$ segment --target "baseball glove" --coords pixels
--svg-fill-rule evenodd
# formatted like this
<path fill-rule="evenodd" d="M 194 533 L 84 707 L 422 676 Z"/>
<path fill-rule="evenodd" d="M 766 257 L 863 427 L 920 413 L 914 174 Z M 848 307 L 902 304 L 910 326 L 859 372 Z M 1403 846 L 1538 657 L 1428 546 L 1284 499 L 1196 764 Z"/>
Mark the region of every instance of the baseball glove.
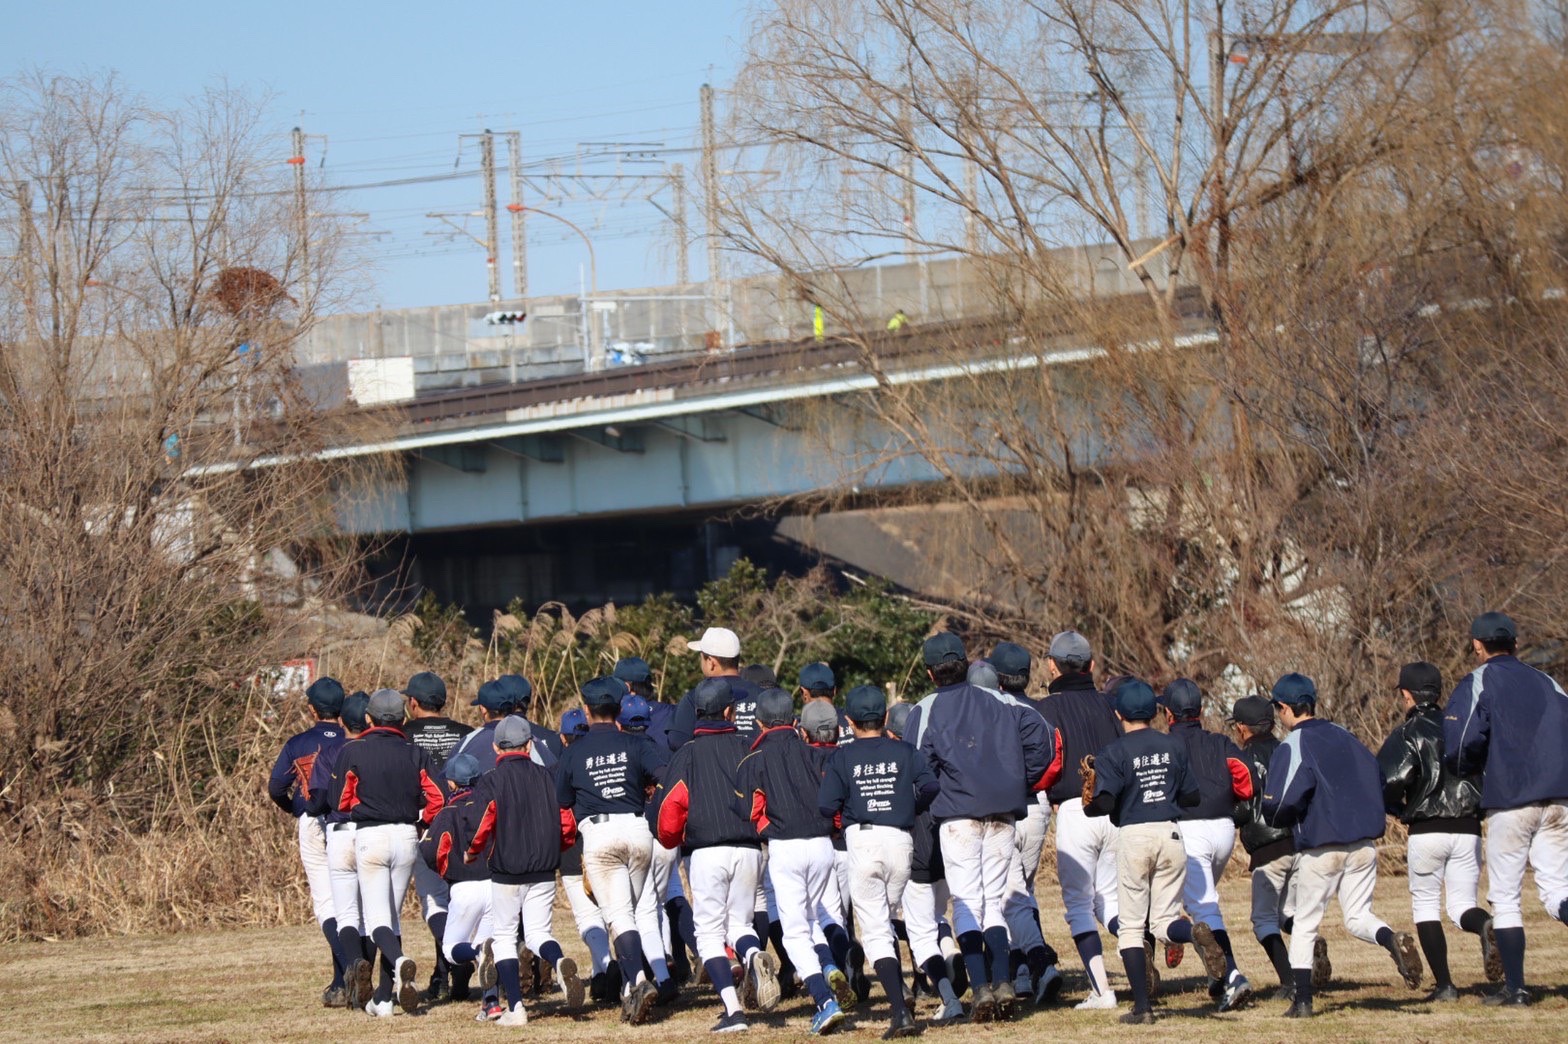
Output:
<path fill-rule="evenodd" d="M 1079 764 L 1082 780 L 1081 796 L 1084 805 L 1089 805 L 1093 800 L 1095 794 L 1096 776 L 1094 767 L 1095 761 L 1094 755 L 1088 754 L 1082 757 Z"/>

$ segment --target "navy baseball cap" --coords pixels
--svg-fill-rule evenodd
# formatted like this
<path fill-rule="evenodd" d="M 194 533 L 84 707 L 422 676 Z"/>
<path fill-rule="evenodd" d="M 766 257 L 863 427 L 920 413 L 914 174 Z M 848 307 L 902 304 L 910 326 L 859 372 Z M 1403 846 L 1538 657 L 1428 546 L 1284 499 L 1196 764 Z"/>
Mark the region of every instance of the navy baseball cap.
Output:
<path fill-rule="evenodd" d="M 1474 619 L 1470 631 L 1471 638 L 1484 641 L 1499 640 L 1517 640 L 1517 627 L 1513 620 L 1504 613 L 1494 611 L 1484 613 Z"/>
<path fill-rule="evenodd" d="M 1135 677 L 1122 683 L 1115 691 L 1115 709 L 1125 721 L 1147 721 L 1153 718 L 1158 703 L 1153 689 L 1145 682 Z"/>
<path fill-rule="evenodd" d="M 529 705 L 533 691 L 532 685 L 526 678 L 519 674 L 512 673 L 502 675 L 496 680 L 506 694 L 511 697 L 513 707 L 520 711 L 526 710 Z"/>
<path fill-rule="evenodd" d="M 377 724 L 401 724 L 405 717 L 404 697 L 397 689 L 383 688 L 377 690 L 370 695 L 367 706 L 367 718 Z"/>
<path fill-rule="evenodd" d="M 651 723 L 651 712 L 647 698 L 634 694 L 629 694 L 622 699 L 617 722 L 624 729 L 647 729 Z"/>
<path fill-rule="evenodd" d="M 564 736 L 576 737 L 587 734 L 589 727 L 586 712 L 580 707 L 574 707 L 563 713 L 560 720 L 560 734 Z"/>
<path fill-rule="evenodd" d="M 495 729 L 493 742 L 495 746 L 505 750 L 521 748 L 531 741 L 531 727 L 526 719 L 514 713 L 502 719 Z"/>
<path fill-rule="evenodd" d="M 483 683 L 479 688 L 476 697 L 472 702 L 471 706 L 479 706 L 494 712 L 508 711 L 514 707 L 513 699 L 497 679 Z"/>
<path fill-rule="evenodd" d="M 987 659 L 999 674 L 1022 675 L 1030 669 L 1031 659 L 1029 652 L 1020 645 L 1010 642 L 1000 642 L 992 651 Z"/>
<path fill-rule="evenodd" d="M 849 720 L 858 724 L 866 722 L 881 722 L 887 712 L 887 698 L 885 693 L 880 687 L 873 685 L 862 685 L 850 690 L 845 697 L 845 713 Z"/>
<path fill-rule="evenodd" d="M 448 780 L 457 786 L 464 787 L 471 785 L 481 773 L 479 763 L 475 757 L 466 753 L 457 753 L 450 758 L 443 767 L 443 773 Z"/>
<path fill-rule="evenodd" d="M 738 676 L 760 689 L 772 688 L 777 686 L 777 678 L 773 669 L 763 664 L 752 664 L 741 669 Z"/>
<path fill-rule="evenodd" d="M 1400 670 L 1396 687 L 1417 694 L 1437 695 L 1441 693 L 1442 685 L 1440 668 L 1430 662 L 1419 661 L 1404 665 Z"/>
<path fill-rule="evenodd" d="M 1272 727 L 1274 720 L 1272 705 L 1265 697 L 1250 694 L 1235 701 L 1227 720 L 1231 722 L 1243 724 L 1252 727 Z"/>
<path fill-rule="evenodd" d="M 836 688 L 836 679 L 833 671 L 826 663 L 816 662 L 808 664 L 801 669 L 798 678 L 798 687 L 814 692 L 823 692 L 830 691 Z"/>
<path fill-rule="evenodd" d="M 886 730 L 901 739 L 904 737 L 905 724 L 914 706 L 906 702 L 900 701 L 895 703 L 888 709 L 886 725 Z"/>
<path fill-rule="evenodd" d="M 369 699 L 369 695 L 362 691 L 357 691 L 344 699 L 340 714 L 345 728 L 356 733 L 365 731 L 369 726 L 367 715 Z"/>
<path fill-rule="evenodd" d="M 755 710 L 755 717 L 758 724 L 764 727 L 769 727 L 792 724 L 794 720 L 794 701 L 792 695 L 784 689 L 775 687 L 763 691 L 758 698 Z"/>
<path fill-rule="evenodd" d="M 1317 692 L 1314 682 L 1308 677 L 1300 673 L 1292 672 L 1281 676 L 1271 689 L 1271 697 L 1274 702 L 1296 707 L 1303 706 L 1314 706 L 1317 699 Z"/>
<path fill-rule="evenodd" d="M 443 680 L 435 672 L 424 671 L 413 674 L 401 692 L 421 705 L 433 709 L 444 707 L 448 697 L 447 689 Z"/>
<path fill-rule="evenodd" d="M 648 683 L 651 679 L 651 668 L 645 660 L 639 657 L 625 657 L 617 660 L 611 675 L 629 684 L 636 683 Z"/>
<path fill-rule="evenodd" d="M 839 726 L 838 712 L 832 705 L 822 702 L 809 702 L 802 709 L 800 717 L 800 726 L 813 741 L 831 743 L 837 741 Z"/>
<path fill-rule="evenodd" d="M 341 683 L 330 676 L 323 676 L 311 684 L 306 690 L 306 698 L 312 707 L 331 717 L 339 716 L 345 701 L 345 692 Z"/>
<path fill-rule="evenodd" d="M 953 632 L 940 632 L 924 640 L 922 648 L 923 663 L 929 667 L 945 662 L 966 662 L 967 656 L 962 640 Z"/>
<path fill-rule="evenodd" d="M 612 676 L 600 676 L 589 681 L 580 688 L 582 700 L 587 706 L 596 708 L 609 707 L 619 708 L 627 694 L 625 683 Z"/>
<path fill-rule="evenodd" d="M 1048 652 L 1048 657 L 1060 663 L 1067 660 L 1086 662 L 1092 659 L 1092 649 L 1088 640 L 1080 633 L 1074 630 L 1065 630 L 1053 636 Z"/>
<path fill-rule="evenodd" d="M 721 716 L 725 708 L 732 706 L 734 698 L 731 685 L 727 677 L 714 677 L 705 679 L 697 685 L 693 691 L 693 703 L 698 715 L 713 718 Z"/>
<path fill-rule="evenodd" d="M 1167 685 L 1161 694 L 1158 702 L 1169 710 L 1175 718 L 1191 718 L 1201 715 L 1203 699 L 1200 689 L 1194 681 L 1186 678 L 1178 678 Z"/>

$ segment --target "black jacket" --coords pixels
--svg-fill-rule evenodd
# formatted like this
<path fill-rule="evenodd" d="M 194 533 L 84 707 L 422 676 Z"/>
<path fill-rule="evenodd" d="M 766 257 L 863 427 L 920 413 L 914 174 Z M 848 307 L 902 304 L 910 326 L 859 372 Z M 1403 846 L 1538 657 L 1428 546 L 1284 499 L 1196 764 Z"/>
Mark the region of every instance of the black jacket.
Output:
<path fill-rule="evenodd" d="M 448 802 L 432 821 L 425 835 L 419 842 L 419 851 L 424 862 L 448 882 L 475 881 L 490 880 L 488 865 L 482 861 L 465 863 L 463 856 L 477 826 L 482 811 L 470 801 L 472 792 L 464 788 L 449 796 Z"/>
<path fill-rule="evenodd" d="M 436 772 L 427 754 L 408 740 L 399 729 L 379 725 L 365 731 L 357 741 L 344 745 L 333 770 L 331 789 L 332 806 L 357 824 L 368 826 L 388 824 L 428 824 L 446 803 L 443 790 L 436 780 Z"/>
<path fill-rule="evenodd" d="M 437 770 L 442 769 L 449 757 L 459 748 L 465 736 L 473 731 L 473 727 L 445 717 L 429 717 L 410 720 L 405 725 L 404 732 L 415 745 L 426 751 Z"/>
<path fill-rule="evenodd" d="M 739 765 L 749 752 L 750 742 L 731 722 L 720 720 L 697 720 L 691 740 L 675 752 L 659 788 L 658 840 L 667 848 L 695 849 L 722 845 L 760 847 L 760 839 L 749 817 L 749 807 L 741 799 L 737 780 Z"/>
<path fill-rule="evenodd" d="M 1250 799 L 1254 792 L 1249 770 L 1241 758 L 1241 752 L 1229 738 L 1221 734 L 1204 730 L 1198 720 L 1186 719 L 1171 722 L 1169 734 L 1183 743 L 1186 749 L 1191 770 L 1199 781 L 1200 801 L 1196 807 L 1183 809 L 1179 817 L 1183 820 L 1231 819 L 1237 802 Z"/>
<path fill-rule="evenodd" d="M 1261 798 L 1267 782 L 1270 759 L 1281 741 L 1272 734 L 1257 735 L 1239 750 L 1251 777 L 1252 797 L 1235 803 L 1232 818 L 1239 829 L 1239 838 L 1251 858 L 1249 871 L 1295 851 L 1293 833 L 1289 827 L 1273 827 L 1262 817 Z"/>
<path fill-rule="evenodd" d="M 804 839 L 831 836 L 832 824 L 819 815 L 815 797 L 821 782 L 821 766 L 809 747 L 791 725 L 766 728 L 752 745 L 751 751 L 740 763 L 737 774 L 738 790 L 747 808 L 758 835 L 766 841 Z"/>
<path fill-rule="evenodd" d="M 1408 825 L 1412 834 L 1427 832 L 1467 833 L 1479 835 L 1480 780 L 1476 777 L 1457 776 L 1443 765 L 1443 710 L 1430 701 L 1412 708 L 1387 739 L 1377 757 L 1384 784 L 1385 810 Z"/>
<path fill-rule="evenodd" d="M 758 729 L 755 718 L 756 701 L 761 692 L 758 688 L 738 675 L 726 676 L 734 698 L 733 707 L 733 722 L 737 731 L 749 742 L 755 739 Z M 687 692 L 675 707 L 665 734 L 668 747 L 673 752 L 678 750 L 692 739 L 699 724 L 693 689 Z"/>
<path fill-rule="evenodd" d="M 1062 771 L 1060 777 L 1047 790 L 1048 797 L 1053 806 L 1081 796 L 1082 782 L 1079 765 L 1083 756 L 1097 753 L 1123 732 L 1108 699 L 1095 689 L 1092 677 L 1087 674 L 1070 674 L 1059 677 L 1048 685 L 1050 695 L 1040 702 L 1041 712 L 1055 727 L 1061 738 Z"/>
<path fill-rule="evenodd" d="M 477 856 L 489 845 L 488 863 L 492 880 L 502 884 L 529 884 L 554 880 L 562 850 L 571 846 L 576 838 L 576 822 L 570 809 L 563 809 L 558 805 L 555 779 L 552 771 L 534 763 L 527 754 L 520 751 L 501 753 L 495 769 L 479 778 L 471 800 L 479 811 L 479 821 L 466 851 Z"/>

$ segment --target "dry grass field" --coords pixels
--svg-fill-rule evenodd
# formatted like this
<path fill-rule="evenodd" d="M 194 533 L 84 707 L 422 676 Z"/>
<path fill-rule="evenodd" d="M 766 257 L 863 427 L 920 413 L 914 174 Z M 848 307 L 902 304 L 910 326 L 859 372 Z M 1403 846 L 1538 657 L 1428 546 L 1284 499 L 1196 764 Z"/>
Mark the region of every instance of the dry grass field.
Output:
<path fill-rule="evenodd" d="M 473 1022 L 474 1005 L 441 1005 L 420 1016 L 375 1020 L 361 1013 L 322 1009 L 318 998 L 325 981 L 319 932 L 298 928 L 114 938 L 17 945 L 0 954 L 0 1039 L 36 1041 L 50 1039 L 164 1041 L 479 1040 L 529 1036 L 566 1044 L 601 1040 L 610 1034 L 652 1041 L 704 1037 L 717 1015 L 712 992 L 692 986 L 653 1024 L 631 1029 L 620 1024 L 614 1008 L 568 1016 L 553 998 L 532 1005 L 528 1027 L 514 1031 Z M 1481 1006 L 1481 961 L 1475 939 L 1449 928 L 1450 962 L 1464 996 L 1456 1005 L 1428 1005 L 1399 982 L 1383 950 L 1348 938 L 1332 910 L 1326 924 L 1336 983 L 1317 997 L 1318 1018 L 1305 1024 L 1284 1021 L 1278 1002 L 1264 1001 L 1238 1013 L 1212 1016 L 1194 953 L 1168 979 L 1156 1027 L 1122 1027 L 1111 1012 L 1075 1012 L 1069 1006 L 1034 1012 L 1010 1024 L 928 1030 L 932 1037 L 1024 1042 L 1052 1036 L 1112 1041 L 1175 1038 L 1254 1043 L 1285 1040 L 1360 1041 L 1555 1041 L 1568 1036 L 1568 928 L 1546 919 L 1528 892 L 1529 972 L 1538 1000 L 1532 1009 L 1499 1011 Z M 1242 967 L 1258 985 L 1270 982 L 1266 960 L 1247 929 L 1244 879 L 1227 879 L 1222 888 Z M 808 1037 L 809 1003 L 798 998 L 753 1021 L 750 1035 L 790 1042 Z M 1378 890 L 1378 913 L 1398 929 L 1411 927 L 1404 879 L 1384 878 Z M 885 1026 L 886 1007 L 877 994 L 838 1035 L 861 1041 L 876 1040 Z M 1054 881 L 1040 888 L 1048 938 L 1067 951 Z M 1064 953 L 1068 1001 L 1078 1000 L 1084 987 L 1078 962 Z M 433 947 L 424 932 L 410 932 L 412 954 L 427 972 Z M 559 909 L 556 922 L 564 944 L 577 944 L 568 913 Z M 1120 962 L 1112 957 L 1113 983 L 1121 988 Z M 581 957 L 581 944 L 566 947 Z"/>

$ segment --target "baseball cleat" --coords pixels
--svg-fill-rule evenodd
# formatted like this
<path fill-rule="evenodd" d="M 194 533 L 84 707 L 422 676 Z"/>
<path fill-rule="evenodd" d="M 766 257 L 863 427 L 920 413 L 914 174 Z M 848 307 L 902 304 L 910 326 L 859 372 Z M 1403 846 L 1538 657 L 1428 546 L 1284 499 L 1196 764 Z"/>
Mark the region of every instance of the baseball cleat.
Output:
<path fill-rule="evenodd" d="M 979 984 L 974 991 L 970 1014 L 971 1021 L 978 1024 L 988 1023 L 994 1020 L 996 1015 L 997 1003 L 993 988 L 988 984 Z"/>
<path fill-rule="evenodd" d="M 1185 947 L 1182 943 L 1166 942 L 1164 949 L 1164 959 L 1166 968 L 1173 969 L 1179 967 L 1185 956 Z"/>
<path fill-rule="evenodd" d="M 342 1007 L 347 1004 L 348 992 L 345 986 L 332 986 L 323 991 L 322 1002 L 324 1007 L 333 1008 Z"/>
<path fill-rule="evenodd" d="M 1039 979 L 1035 984 L 1032 996 L 1033 1002 L 1036 1007 L 1053 1004 L 1057 1001 L 1063 988 L 1064 980 L 1054 965 L 1044 971 Z"/>
<path fill-rule="evenodd" d="M 1423 966 L 1419 950 L 1413 936 L 1407 932 L 1400 932 L 1395 934 L 1392 956 L 1398 970 L 1408 988 L 1417 989 L 1423 984 Z"/>
<path fill-rule="evenodd" d="M 506 1027 L 513 1027 L 526 1025 L 528 1020 L 527 1013 L 523 1003 L 519 1001 L 497 1018 L 496 1025 Z"/>
<path fill-rule="evenodd" d="M 829 987 L 833 992 L 841 1008 L 845 1009 L 855 1006 L 855 994 L 850 986 L 848 978 L 841 969 L 830 965 L 825 970 L 825 978 Z"/>
<path fill-rule="evenodd" d="M 405 956 L 398 959 L 394 964 L 394 972 L 393 993 L 399 1007 L 407 1014 L 414 1014 L 419 1010 L 420 995 L 415 981 L 417 977 L 417 965 L 412 959 Z"/>
<path fill-rule="evenodd" d="M 520 947 L 518 960 L 519 966 L 519 982 L 522 995 L 526 996 L 534 989 L 535 981 L 533 964 L 534 956 L 531 951 Z"/>
<path fill-rule="evenodd" d="M 447 976 L 439 973 L 432 975 L 423 995 L 425 1005 L 434 1005 L 449 1001 L 452 997 L 450 982 Z"/>
<path fill-rule="evenodd" d="M 891 1021 L 888 1028 L 882 1035 L 881 1040 L 891 1040 L 906 1037 L 918 1036 L 921 1028 L 910 1013 L 906 1010 Z"/>
<path fill-rule="evenodd" d="M 761 1011 L 770 1011 L 778 1006 L 781 991 L 778 979 L 778 963 L 776 957 L 770 953 L 759 950 L 752 957 L 749 977 L 753 980 L 751 990 L 755 1006 Z"/>
<path fill-rule="evenodd" d="M 1200 920 L 1192 925 L 1193 944 L 1203 964 L 1209 979 L 1223 982 L 1227 976 L 1227 964 L 1224 951 L 1216 939 L 1211 928 Z"/>
<path fill-rule="evenodd" d="M 738 1011 L 733 1013 L 723 1015 L 711 1029 L 712 1033 L 723 1033 L 744 1032 L 749 1029 L 743 1012 Z"/>
<path fill-rule="evenodd" d="M 648 1020 L 657 997 L 657 988 L 649 981 L 643 980 L 634 987 L 629 996 L 628 1013 L 628 1022 L 633 1025 L 640 1025 Z"/>
<path fill-rule="evenodd" d="M 1522 1007 L 1529 1006 L 1532 1002 L 1532 997 L 1527 989 L 1510 989 L 1506 985 L 1497 991 L 1486 995 L 1482 998 L 1482 1004 L 1488 1006 L 1505 1006 Z"/>
<path fill-rule="evenodd" d="M 965 1013 L 961 1001 L 955 997 L 952 1001 L 943 1003 L 939 1012 L 929 1020 L 931 1025 L 938 1026 L 944 1026 L 958 1024 L 965 1021 Z"/>
<path fill-rule="evenodd" d="M 1494 983 L 1503 982 L 1504 972 L 1500 952 L 1497 948 L 1493 920 L 1488 917 L 1480 934 L 1484 972 L 1488 981 Z"/>
<path fill-rule="evenodd" d="M 1430 1003 L 1458 1002 L 1460 996 L 1458 990 L 1451 984 L 1446 984 L 1437 987 L 1428 994 L 1423 1001 Z"/>
<path fill-rule="evenodd" d="M 507 1010 L 497 996 L 486 996 L 483 1001 L 475 1021 L 497 1021 Z"/>
<path fill-rule="evenodd" d="M 1218 1002 L 1218 1011 L 1224 1012 L 1237 1010 L 1245 1006 L 1251 997 L 1252 991 L 1249 981 L 1238 972 L 1233 974 L 1224 987 L 1222 995 Z"/>
<path fill-rule="evenodd" d="M 381 1002 L 372 1001 L 367 1004 L 364 1009 L 367 1014 L 379 1018 L 391 1018 L 394 1014 L 393 1000 L 389 999 Z"/>
<path fill-rule="evenodd" d="M 1312 1018 L 1314 1014 L 1311 1000 L 1294 1000 L 1284 1013 L 1282 1017 L 1294 1019 Z"/>
<path fill-rule="evenodd" d="M 1004 1021 L 1012 1018 L 1017 1004 L 1017 995 L 1012 982 L 1005 981 L 1000 984 L 992 987 L 992 992 L 995 999 L 997 1021 Z"/>
<path fill-rule="evenodd" d="M 575 960 L 564 956 L 559 962 L 557 969 L 559 983 L 566 1007 L 575 1010 L 583 1006 L 585 994 L 585 987 L 579 975 Z"/>
<path fill-rule="evenodd" d="M 810 1028 L 811 1033 L 818 1036 L 825 1035 L 844 1022 L 847 1017 L 838 1003 L 835 999 L 829 999 L 823 1007 L 815 1012 L 811 1021 Z"/>
<path fill-rule="evenodd" d="M 1015 994 L 1019 996 L 1030 996 L 1033 992 L 1033 982 L 1027 968 L 1020 968 L 1012 983 Z"/>
<path fill-rule="evenodd" d="M 497 975 L 493 951 L 492 940 L 487 939 L 482 945 L 480 960 L 478 964 L 478 979 L 481 989 L 486 990 L 495 989 L 497 982 Z"/>
<path fill-rule="evenodd" d="M 1331 980 L 1332 974 L 1332 964 L 1329 958 L 1326 940 L 1320 936 L 1314 942 L 1311 975 L 1311 983 L 1314 989 L 1321 989 L 1327 986 Z"/>
<path fill-rule="evenodd" d="M 344 1004 L 352 1010 L 364 1010 L 366 1005 L 370 1003 L 373 995 L 372 974 L 372 964 L 367 960 L 360 958 L 350 963 L 345 975 L 346 996 Z"/>
<path fill-rule="evenodd" d="M 1092 993 L 1084 1000 L 1074 1006 L 1074 1010 L 1114 1010 L 1118 1007 L 1114 991 L 1107 991 L 1103 993 Z"/>
<path fill-rule="evenodd" d="M 656 984 L 656 992 L 655 1005 L 661 1007 L 667 1006 L 679 998 L 680 987 L 676 979 L 672 977 Z"/>
<path fill-rule="evenodd" d="M 1157 1020 L 1155 1014 L 1152 1009 L 1135 1009 L 1120 1016 L 1119 1023 L 1131 1025 L 1153 1025 Z"/>

